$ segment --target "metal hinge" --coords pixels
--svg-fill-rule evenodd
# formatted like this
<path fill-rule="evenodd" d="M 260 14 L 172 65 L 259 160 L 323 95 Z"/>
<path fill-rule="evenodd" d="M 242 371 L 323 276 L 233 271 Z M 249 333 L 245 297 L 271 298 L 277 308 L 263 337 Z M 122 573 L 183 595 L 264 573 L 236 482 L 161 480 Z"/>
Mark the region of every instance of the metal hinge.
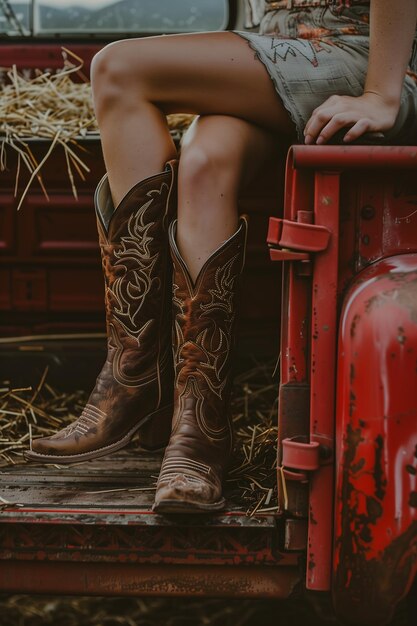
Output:
<path fill-rule="evenodd" d="M 318 469 L 320 465 L 320 444 L 317 442 L 306 442 L 304 437 L 296 436 L 298 437 L 286 438 L 282 440 L 282 465 L 278 469 L 281 480 L 284 499 L 284 509 L 288 509 L 288 499 L 286 481 L 293 481 L 303 483 L 307 483 L 309 480 L 310 473 Z"/>
<path fill-rule="evenodd" d="M 311 212 L 299 211 L 298 221 L 293 221 L 280 218 L 270 217 L 267 241 L 270 248 L 270 259 L 276 261 L 305 261 L 310 259 L 310 253 L 314 253 L 321 252 L 327 249 L 330 239 L 331 232 L 327 227 L 306 222 L 307 217 L 312 217 Z"/>

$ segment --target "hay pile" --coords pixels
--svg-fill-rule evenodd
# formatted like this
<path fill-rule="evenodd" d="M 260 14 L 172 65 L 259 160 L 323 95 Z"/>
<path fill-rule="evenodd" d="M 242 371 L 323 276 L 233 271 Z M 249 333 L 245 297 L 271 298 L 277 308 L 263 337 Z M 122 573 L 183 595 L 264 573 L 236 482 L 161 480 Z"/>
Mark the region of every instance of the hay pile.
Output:
<path fill-rule="evenodd" d="M 18 209 L 20 208 L 25 197 L 33 182 L 37 180 L 41 187 L 46 198 L 48 198 L 47 187 L 42 178 L 41 171 L 46 162 L 59 146 L 63 148 L 66 160 L 68 176 L 73 195 L 77 199 L 76 176 L 85 181 L 86 175 L 90 170 L 81 157 L 85 149 L 79 141 L 91 137 L 98 137 L 98 129 L 92 103 L 91 84 L 82 72 L 83 60 L 68 50 L 62 47 L 64 63 L 63 68 L 55 73 L 36 71 L 34 77 L 29 79 L 18 73 L 16 66 L 0 69 L 6 72 L 8 82 L 0 89 L 0 171 L 7 170 L 7 154 L 10 149 L 16 152 L 18 157 L 14 194 L 16 198 L 22 166 L 29 171 L 29 179 L 19 200 Z M 170 130 L 176 134 L 184 132 L 195 116 L 187 114 L 169 115 L 167 119 Z M 27 139 L 43 139 L 50 143 L 41 161 L 37 161 Z"/>
<path fill-rule="evenodd" d="M 277 386 L 271 379 L 271 367 L 259 366 L 239 375 L 235 381 L 233 399 L 233 419 L 236 436 L 233 463 L 228 475 L 228 490 L 235 502 L 241 502 L 248 515 L 252 516 L 258 513 L 273 513 L 277 511 L 276 472 L 276 447 L 277 433 L 276 420 Z M 36 430 L 36 435 L 50 435 L 73 421 L 81 413 L 89 394 L 81 390 L 70 393 L 64 393 L 52 388 L 47 381 L 49 371 L 45 370 L 37 385 L 33 388 L 13 388 L 7 381 L 0 384 L 0 467 L 23 463 L 22 451 L 29 448 L 32 429 Z"/>

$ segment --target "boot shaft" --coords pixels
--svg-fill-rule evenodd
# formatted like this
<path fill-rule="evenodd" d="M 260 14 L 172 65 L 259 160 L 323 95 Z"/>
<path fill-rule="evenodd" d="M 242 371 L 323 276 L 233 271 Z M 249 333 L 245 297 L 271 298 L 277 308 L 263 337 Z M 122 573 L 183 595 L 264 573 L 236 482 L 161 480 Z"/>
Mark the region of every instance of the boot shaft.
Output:
<path fill-rule="evenodd" d="M 230 374 L 235 337 L 239 279 L 244 263 L 247 225 L 246 220 L 242 219 L 238 231 L 212 254 L 202 268 L 194 285 L 175 242 L 176 222 L 171 225 L 169 235 L 173 268 L 173 333 L 176 405 L 188 412 L 194 404 L 201 429 L 212 439 L 223 438 L 228 430 L 225 414 L 230 394 L 231 382 Z"/>
<path fill-rule="evenodd" d="M 244 263 L 246 236 L 246 220 L 242 219 L 237 232 L 214 252 L 203 266 L 194 285 L 175 242 L 175 223 L 170 227 L 169 235 L 173 267 L 174 364 L 176 377 L 173 425 L 170 441 L 166 450 L 158 482 L 154 508 L 159 512 L 208 512 L 220 510 L 225 503 L 222 493 L 222 484 L 232 445 L 232 433 L 229 412 L 229 399 L 231 383 L 231 363 L 234 341 L 239 279 Z"/>
<path fill-rule="evenodd" d="M 110 357 L 113 362 L 113 373 L 116 380 L 127 386 L 143 384 L 155 377 L 156 371 L 165 367 L 170 358 L 170 332 L 171 320 L 170 305 L 171 265 L 168 246 L 168 226 L 176 212 L 176 162 L 170 161 L 166 170 L 139 183 L 129 191 L 113 212 L 107 176 L 102 179 L 96 191 L 96 213 L 105 282 L 105 296 L 106 318 Z"/>

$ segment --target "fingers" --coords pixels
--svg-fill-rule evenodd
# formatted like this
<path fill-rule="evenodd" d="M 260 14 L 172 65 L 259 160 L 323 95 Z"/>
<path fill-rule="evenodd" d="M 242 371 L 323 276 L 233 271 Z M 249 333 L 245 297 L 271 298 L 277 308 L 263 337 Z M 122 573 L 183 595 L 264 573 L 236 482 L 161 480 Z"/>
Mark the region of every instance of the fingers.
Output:
<path fill-rule="evenodd" d="M 344 142 L 350 142 L 357 139 L 361 136 L 366 132 L 372 131 L 372 125 L 369 119 L 361 119 L 352 126 L 346 134 L 344 138 Z"/>
<path fill-rule="evenodd" d="M 317 144 L 327 143 L 335 133 L 336 133 L 342 129 L 355 123 L 356 119 L 347 113 L 335 113 L 330 110 L 325 110 L 317 113 L 313 118 L 307 132 L 308 139 L 305 143 L 314 143 L 314 139 Z"/>
<path fill-rule="evenodd" d="M 320 134 L 324 127 L 328 124 L 332 117 L 333 113 L 331 109 L 325 108 L 325 105 L 323 105 L 317 109 L 313 111 L 312 115 L 308 121 L 304 130 L 305 140 L 306 144 L 314 143 L 318 138 Z"/>
<path fill-rule="evenodd" d="M 364 133 L 374 129 L 371 120 L 365 117 L 363 111 L 357 109 L 354 105 L 355 98 L 347 98 L 335 96 L 330 98 L 319 107 L 314 110 L 306 125 L 304 132 L 306 144 L 323 144 L 328 142 L 336 133 L 344 128 L 350 127 L 344 138 L 344 142 L 349 142 L 358 138 Z"/>
<path fill-rule="evenodd" d="M 325 124 L 318 134 L 316 141 L 318 145 L 326 143 L 338 132 L 344 128 L 350 127 L 343 139 L 344 142 L 349 142 L 358 138 L 366 132 L 372 130 L 372 125 L 370 119 L 361 119 L 357 120 L 354 115 L 349 115 L 345 113 L 334 115 L 327 124 Z"/>

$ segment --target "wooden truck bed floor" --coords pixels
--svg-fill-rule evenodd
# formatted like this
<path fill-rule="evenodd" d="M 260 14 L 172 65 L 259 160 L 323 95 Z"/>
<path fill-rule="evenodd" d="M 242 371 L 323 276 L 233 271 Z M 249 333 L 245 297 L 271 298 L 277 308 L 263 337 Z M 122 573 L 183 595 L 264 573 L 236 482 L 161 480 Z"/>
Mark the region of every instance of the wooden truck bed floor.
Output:
<path fill-rule="evenodd" d="M 4 505 L 0 516 L 0 559 L 5 567 L 0 567 L 0 587 L 7 592 L 74 593 L 112 595 L 184 595 L 289 597 L 299 579 L 298 563 L 300 552 L 283 552 L 287 528 L 273 515 L 248 517 L 240 505 L 229 498 L 227 510 L 217 515 L 162 516 L 152 513 L 154 490 L 162 455 L 129 450 L 95 460 L 68 466 L 20 465 L 3 468 L 0 473 L 0 496 Z"/>
<path fill-rule="evenodd" d="M 139 449 L 119 452 L 109 456 L 90 461 L 67 465 L 43 465 L 31 463 L 2 468 L 0 472 L 0 498 L 14 507 L 4 507 L 2 514 L 3 521 L 10 516 L 12 520 L 31 519 L 35 522 L 54 518 L 59 521 L 66 519 L 83 523 L 104 523 L 112 524 L 117 517 L 117 523 L 132 523 L 142 525 L 165 525 L 170 523 L 167 518 L 153 513 L 152 508 L 156 483 L 162 458 L 162 453 L 150 453 Z M 229 500 L 226 514 L 187 516 L 189 523 L 197 519 L 203 520 L 205 525 L 229 525 L 232 517 L 239 526 L 254 527 L 275 525 L 274 516 L 250 517 L 246 516 L 242 506 Z M 185 516 L 175 515 L 175 519 L 180 518 L 183 522 Z"/>

